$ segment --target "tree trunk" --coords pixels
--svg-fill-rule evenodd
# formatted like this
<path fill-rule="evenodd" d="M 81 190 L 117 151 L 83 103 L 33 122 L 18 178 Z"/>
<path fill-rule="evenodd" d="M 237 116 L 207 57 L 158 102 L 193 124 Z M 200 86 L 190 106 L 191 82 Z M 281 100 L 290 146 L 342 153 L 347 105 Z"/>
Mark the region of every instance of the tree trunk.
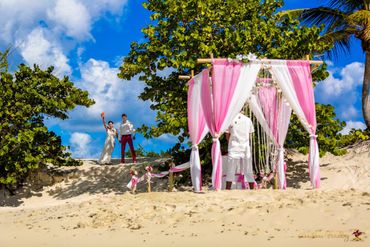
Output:
<path fill-rule="evenodd" d="M 365 69 L 363 82 L 362 97 L 362 109 L 365 123 L 368 129 L 370 130 L 370 47 L 368 47 L 367 51 L 366 49 Z"/>

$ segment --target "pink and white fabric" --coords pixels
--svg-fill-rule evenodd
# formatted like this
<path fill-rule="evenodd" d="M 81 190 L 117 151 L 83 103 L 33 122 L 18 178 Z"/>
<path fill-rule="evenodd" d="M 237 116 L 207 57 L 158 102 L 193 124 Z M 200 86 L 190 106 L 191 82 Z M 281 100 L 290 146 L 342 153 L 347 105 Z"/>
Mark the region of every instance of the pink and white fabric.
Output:
<path fill-rule="evenodd" d="M 274 135 L 271 128 L 270 127 L 268 122 L 265 117 L 261 104 L 258 99 L 256 95 L 252 95 L 249 100 L 248 102 L 251 109 L 258 122 L 259 122 L 262 128 L 266 133 L 269 138 L 273 143 L 277 148 L 278 146 L 277 139 Z"/>
<path fill-rule="evenodd" d="M 170 173 L 167 171 L 165 171 L 157 174 L 151 173 L 151 177 L 162 178 L 168 175 Z"/>
<path fill-rule="evenodd" d="M 127 185 L 127 188 L 131 189 L 139 183 L 143 181 L 145 181 L 145 179 L 147 176 L 159 178 L 162 178 L 166 176 L 171 172 L 175 173 L 177 172 L 181 172 L 185 170 L 190 168 L 190 162 L 186 162 L 186 163 L 170 168 L 170 170 L 168 171 L 164 171 L 156 174 L 154 173 L 148 172 L 143 175 L 139 178 L 139 177 L 135 175 L 133 176 L 132 177 L 130 181 Z"/>
<path fill-rule="evenodd" d="M 290 73 L 298 100 L 305 116 L 305 120 L 309 123 L 310 142 L 309 161 L 309 165 L 310 177 L 312 185 L 316 188 L 320 188 L 319 153 L 316 132 L 316 116 L 314 95 L 312 83 L 312 79 L 310 65 L 309 61 L 287 61 L 288 68 Z"/>
<path fill-rule="evenodd" d="M 213 138 L 212 153 L 212 161 L 213 165 L 212 176 L 212 182 L 213 188 L 217 190 L 221 189 L 222 171 L 222 163 L 219 137 L 229 126 L 231 122 L 242 108 L 246 100 L 251 94 L 252 87 L 255 83 L 259 69 L 261 65 L 257 63 L 244 64 L 238 61 L 226 59 L 214 59 L 213 61 L 212 82 L 212 86 L 209 76 L 209 70 L 205 69 L 202 73 L 202 105 L 206 121 L 211 134 Z"/>
<path fill-rule="evenodd" d="M 187 169 L 191 168 L 190 163 L 191 162 L 186 162 L 186 163 L 170 168 L 169 172 L 175 172 L 173 173 L 180 172 L 181 172 Z"/>
<path fill-rule="evenodd" d="M 315 134 L 316 128 L 316 119 L 312 117 L 315 113 L 315 108 L 313 95 L 312 80 L 310 73 L 309 61 L 271 61 L 271 70 L 273 75 L 276 79 L 282 91 L 284 97 L 289 103 L 291 107 L 304 127 L 310 134 L 310 151 L 309 166 L 311 183 L 314 188 L 318 188 L 320 184 L 319 160 L 318 151 L 318 147 Z M 307 112 L 307 117 L 310 117 L 310 120 L 307 119 L 304 110 Z M 298 95 L 296 90 L 301 87 Z M 304 92 L 300 90 L 306 90 L 309 92 Z M 306 106 L 302 108 L 301 104 Z M 307 69 L 309 72 L 307 75 Z"/>
<path fill-rule="evenodd" d="M 140 178 L 135 175 L 133 176 L 132 176 L 130 181 L 127 185 L 127 188 L 132 189 L 139 183 L 143 181 L 144 181 L 145 177 L 145 176 L 140 177 Z"/>
<path fill-rule="evenodd" d="M 204 139 L 205 135 L 209 132 L 204 115 L 201 100 L 202 75 L 201 73 L 192 78 L 188 83 L 189 87 L 188 92 L 188 105 L 187 109 L 188 113 L 188 127 L 191 143 L 192 141 L 192 149 L 190 159 L 190 166 L 192 183 L 194 188 L 195 192 L 201 191 L 202 184 L 201 167 L 200 159 L 199 155 L 198 144 Z"/>
<path fill-rule="evenodd" d="M 277 170 L 278 176 L 278 185 L 280 189 L 286 189 L 286 185 L 287 187 L 285 172 L 286 174 L 286 164 L 284 160 L 284 155 L 285 151 L 284 148 L 284 144 L 289 126 L 291 114 L 292 110 L 288 103 L 284 100 L 283 99 L 282 105 L 281 103 L 278 119 L 278 125 L 277 140 L 279 147 Z"/>
<path fill-rule="evenodd" d="M 278 149 L 279 150 L 277 166 L 276 169 L 278 176 L 279 183 L 278 184 L 280 189 L 286 189 L 285 167 L 284 156 L 284 149 L 283 147 L 289 125 L 290 121 L 291 108 L 286 104 L 278 104 L 276 96 L 276 89 L 263 87 L 259 89 L 258 94 L 258 98 L 254 94 L 251 98 L 250 102 L 251 109 L 253 113 L 256 117 L 261 126 Z"/>
<path fill-rule="evenodd" d="M 275 87 L 265 86 L 267 87 L 260 87 L 258 90 L 258 98 L 262 108 L 264 115 L 269 126 L 274 136 L 277 137 L 277 133 L 278 127 L 277 125 L 278 121 L 278 108 L 277 95 L 277 91 Z M 264 78 L 266 80 L 270 78 Z"/>

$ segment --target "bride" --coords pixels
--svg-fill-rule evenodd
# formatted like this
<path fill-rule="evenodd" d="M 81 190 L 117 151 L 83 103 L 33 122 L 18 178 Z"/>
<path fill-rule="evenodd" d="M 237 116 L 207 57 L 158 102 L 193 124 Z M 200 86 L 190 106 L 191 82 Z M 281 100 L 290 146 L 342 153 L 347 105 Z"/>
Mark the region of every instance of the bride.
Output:
<path fill-rule="evenodd" d="M 99 160 L 98 161 L 99 164 L 110 164 L 111 162 L 111 156 L 114 149 L 115 143 L 115 136 L 118 140 L 118 133 L 116 129 L 115 130 L 114 125 L 112 121 L 108 121 L 108 125 L 106 125 L 105 118 L 104 119 L 105 114 L 103 112 L 101 115 L 103 122 L 103 124 L 106 130 L 107 134 L 103 151 Z"/>

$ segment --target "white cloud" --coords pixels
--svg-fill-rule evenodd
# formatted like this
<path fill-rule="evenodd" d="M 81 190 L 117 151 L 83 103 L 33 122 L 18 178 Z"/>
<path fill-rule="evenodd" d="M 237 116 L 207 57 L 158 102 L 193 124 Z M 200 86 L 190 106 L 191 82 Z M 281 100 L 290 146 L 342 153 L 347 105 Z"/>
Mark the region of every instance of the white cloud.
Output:
<path fill-rule="evenodd" d="M 0 42 L 3 41 L 6 45 L 10 43 L 14 43 L 15 39 L 21 38 L 27 36 L 30 31 L 36 26 L 38 26 L 39 22 L 45 20 L 45 10 L 51 7 L 54 1 L 46 0 L 31 1 L 27 0 L 1 0 L 0 3 Z"/>
<path fill-rule="evenodd" d="M 364 70 L 364 64 L 357 62 L 350 63 L 343 67 L 334 67 L 333 63 L 329 62 L 329 77 L 325 80 L 319 83 L 315 90 L 315 98 L 317 102 L 334 105 L 338 117 L 343 120 L 349 121 L 357 120 L 360 115 L 360 111 L 356 106 L 360 104 L 361 96 L 361 88 Z"/>
<path fill-rule="evenodd" d="M 162 135 L 154 139 L 160 140 L 161 142 L 168 143 L 175 143 L 179 140 L 178 139 L 177 137 L 170 134 L 162 134 Z"/>
<path fill-rule="evenodd" d="M 346 123 L 346 127 L 340 132 L 338 132 L 344 135 L 347 135 L 350 131 L 350 130 L 354 129 L 358 129 L 365 130 L 366 129 L 366 125 L 362 122 L 356 121 L 347 121 Z"/>
<path fill-rule="evenodd" d="M 42 28 L 36 28 L 29 34 L 24 42 L 18 44 L 20 49 L 20 53 L 27 64 L 38 64 L 44 69 L 50 66 L 54 66 L 55 68 L 54 74 L 60 77 L 71 74 L 71 68 L 68 64 L 68 58 L 63 54 L 62 47 L 55 42 L 50 42 L 47 38 L 45 34 L 46 30 Z"/>
<path fill-rule="evenodd" d="M 90 38 L 89 36 L 93 23 L 109 14 L 115 17 L 116 20 L 121 17 L 128 0 L 39 0 L 35 1 L 23 0 L 0 0 L 0 30 L 1 34 L 0 39 L 7 43 L 12 42 L 17 38 L 27 35 L 28 33 L 41 23 L 51 29 L 61 32 L 75 38 Z"/>
<path fill-rule="evenodd" d="M 69 36 L 81 40 L 91 37 L 90 33 L 92 18 L 88 10 L 85 5 L 77 0 L 57 0 L 55 6 L 51 9 L 47 9 L 47 16 L 50 21 L 57 24 L 55 28 L 65 33 Z"/>
<path fill-rule="evenodd" d="M 342 110 L 341 114 L 341 118 L 344 119 L 354 119 L 359 116 L 359 111 L 352 105 L 346 107 Z"/>
<path fill-rule="evenodd" d="M 128 4 L 128 0 L 80 0 L 80 2 L 84 4 L 88 9 L 91 15 L 95 17 L 96 16 L 100 16 L 104 14 L 105 13 L 107 13 L 115 15 L 119 17 L 121 17 L 122 14 L 124 10 L 124 7 Z"/>
<path fill-rule="evenodd" d="M 81 80 L 78 84 L 80 87 L 89 91 L 90 95 L 97 103 L 88 109 L 87 112 L 90 116 L 97 116 L 104 110 L 107 114 L 107 115 L 122 111 L 124 109 L 139 107 L 143 104 L 143 101 L 138 100 L 138 95 L 143 91 L 144 83 L 136 80 L 130 81 L 126 81 L 119 79 L 117 75 L 119 71 L 118 68 L 111 68 L 109 64 L 105 61 L 101 61 L 93 59 L 89 59 L 86 63 L 80 66 Z"/>
<path fill-rule="evenodd" d="M 155 117 L 155 112 L 150 109 L 150 102 L 145 102 L 137 98 L 143 90 L 145 84 L 136 77 L 130 81 L 122 80 L 117 77 L 118 68 L 112 67 L 105 61 L 90 59 L 85 63 L 80 65 L 81 79 L 76 82 L 77 86 L 89 92 L 89 97 L 95 100 L 95 104 L 89 108 L 79 107 L 70 113 L 70 119 L 66 121 L 60 121 L 60 124 L 63 128 L 74 131 L 102 131 L 100 116 L 101 112 L 105 112 L 107 120 L 114 120 L 116 128 L 121 120 L 121 114 L 125 112 L 137 128 L 143 124 L 153 124 Z"/>
<path fill-rule="evenodd" d="M 327 96 L 338 96 L 352 90 L 356 87 L 362 85 L 362 81 L 364 73 L 364 63 L 354 62 L 347 65 L 339 71 L 340 78 L 335 76 L 335 69 L 329 69 L 330 76 L 324 81 L 320 83 L 321 86 L 324 92 Z"/>
<path fill-rule="evenodd" d="M 71 69 L 68 63 L 67 55 L 73 49 L 82 42 L 89 41 L 94 39 L 91 33 L 94 23 L 103 18 L 108 20 L 113 19 L 119 21 L 129 0 L 39 0 L 35 1 L 23 0 L 0 0 L 0 47 L 5 47 L 11 44 L 15 44 L 25 62 L 30 65 L 35 62 L 43 61 L 43 64 L 54 65 L 59 72 L 69 74 Z M 55 62 L 49 63 L 54 58 Z M 48 47 L 52 50 L 45 49 Z M 67 40 L 65 36 L 69 37 Z"/>
<path fill-rule="evenodd" d="M 71 146 L 71 151 L 74 157 L 79 158 L 84 158 L 91 157 L 92 152 L 91 147 L 92 138 L 89 134 L 78 132 L 73 132 L 69 140 L 69 142 Z"/>

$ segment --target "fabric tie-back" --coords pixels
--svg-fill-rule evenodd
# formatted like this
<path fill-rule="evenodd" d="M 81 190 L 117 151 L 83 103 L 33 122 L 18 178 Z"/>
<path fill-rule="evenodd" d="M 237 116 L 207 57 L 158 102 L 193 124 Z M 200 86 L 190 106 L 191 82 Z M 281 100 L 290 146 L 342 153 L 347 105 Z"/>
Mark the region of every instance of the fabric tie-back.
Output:
<path fill-rule="evenodd" d="M 209 76 L 209 70 L 207 69 L 202 72 L 203 76 L 202 89 L 201 97 L 204 114 L 208 127 L 213 138 L 212 151 L 212 162 L 213 166 L 212 175 L 212 182 L 213 188 L 217 190 L 221 189 L 222 171 L 222 162 L 219 138 L 222 133 L 228 128 L 231 122 L 242 108 L 246 100 L 250 95 L 261 65 L 256 63 L 244 64 L 238 61 L 225 59 L 213 59 L 212 82 L 212 86 Z"/>
<path fill-rule="evenodd" d="M 194 191 L 197 192 L 201 191 L 202 186 L 201 165 L 199 154 L 198 145 L 204 138 L 209 131 L 205 119 L 201 102 L 202 73 L 201 73 L 192 78 L 188 83 L 189 87 L 188 92 L 188 104 L 187 108 L 188 116 L 188 128 L 191 142 L 193 147 L 191 152 L 190 159 L 190 167 L 192 183 L 194 188 Z"/>

